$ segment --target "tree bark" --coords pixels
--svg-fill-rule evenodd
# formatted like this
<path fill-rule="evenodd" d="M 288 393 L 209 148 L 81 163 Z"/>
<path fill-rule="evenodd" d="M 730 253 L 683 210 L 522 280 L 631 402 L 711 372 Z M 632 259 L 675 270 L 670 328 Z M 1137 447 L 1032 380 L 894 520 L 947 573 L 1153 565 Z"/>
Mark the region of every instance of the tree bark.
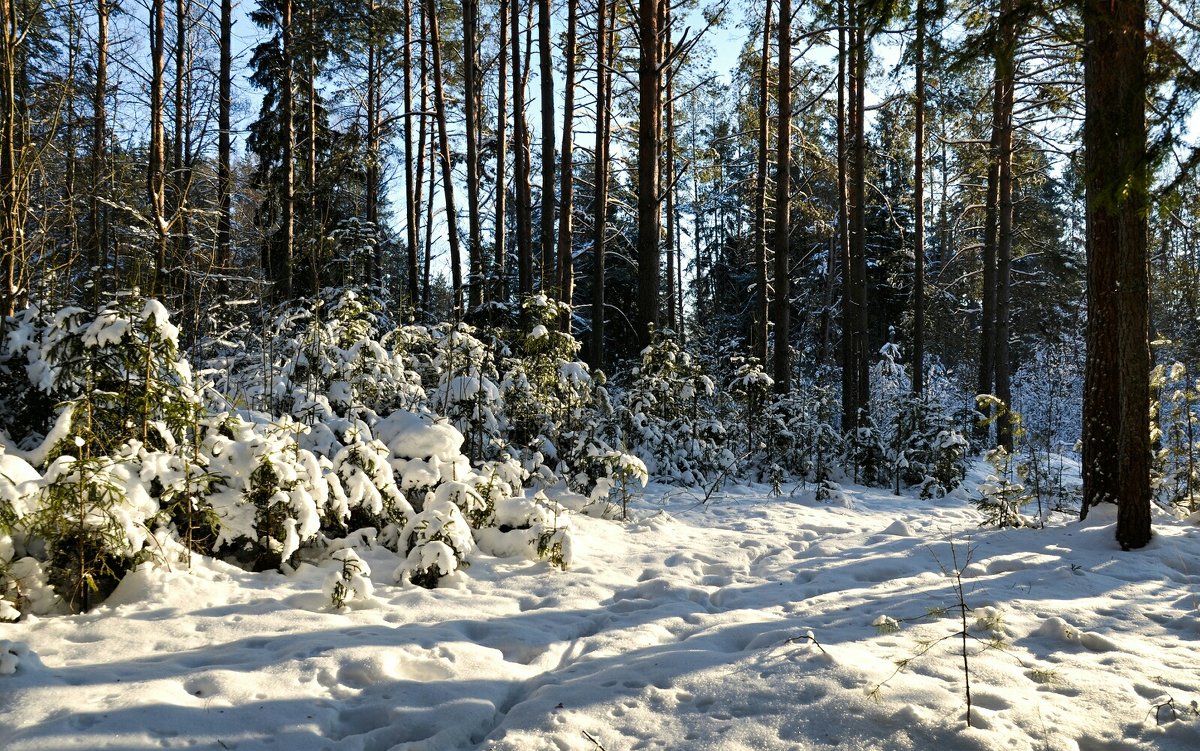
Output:
<path fill-rule="evenodd" d="M 846 0 L 838 0 L 837 6 L 838 20 L 837 141 L 838 201 L 837 233 L 842 278 L 842 431 L 846 434 L 856 426 L 857 407 L 853 364 L 855 356 L 854 335 L 854 300 L 851 269 L 852 263 L 849 218 L 850 209 L 849 192 L 849 158 L 848 149 L 849 133 L 852 129 L 848 114 L 848 99 L 853 99 L 852 82 L 848 81 L 848 67 L 849 59 Z"/>
<path fill-rule="evenodd" d="M 295 232 L 295 163 L 296 138 L 294 104 L 293 27 L 293 0 L 283 0 L 282 35 L 283 77 L 281 84 L 281 114 L 285 131 L 283 163 L 284 175 L 284 194 L 282 200 L 282 219 L 283 247 L 280 262 L 283 269 L 276 269 L 275 283 L 280 286 L 278 296 L 284 300 L 290 300 L 293 292 L 293 264 Z"/>
<path fill-rule="evenodd" d="M 1149 173 L 1146 143 L 1146 12 L 1144 0 L 1086 0 L 1083 10 L 1085 27 L 1085 163 L 1088 271 L 1088 348 L 1085 379 L 1083 451 L 1084 500 L 1081 515 L 1098 503 L 1117 499 L 1119 506 L 1116 539 L 1123 549 L 1141 548 L 1151 537 L 1149 463 L 1149 375 L 1146 213 Z"/>
<path fill-rule="evenodd" d="M 228 274 L 232 266 L 232 168 L 231 118 L 232 52 L 232 0 L 221 0 L 220 19 L 220 30 L 218 114 L 218 211 L 217 264 L 222 274 Z"/>
<path fill-rule="evenodd" d="M 479 165 L 478 146 L 479 134 L 477 37 L 478 31 L 478 0 L 463 0 L 463 33 L 464 103 L 466 146 L 466 165 L 468 212 L 468 250 L 470 273 L 468 279 L 468 301 L 471 309 L 475 309 L 482 305 L 484 297 L 484 275 L 479 203 Z"/>
<path fill-rule="evenodd" d="M 659 28 L 659 0 L 639 0 L 638 28 L 640 45 L 638 86 L 639 96 L 637 205 L 638 227 L 637 245 L 638 261 L 638 336 L 643 347 L 649 345 L 659 322 L 659 286 L 660 282 L 659 249 L 661 226 L 660 206 L 659 135 L 662 109 Z"/>
<path fill-rule="evenodd" d="M 663 125 L 663 132 L 660 142 L 663 146 L 663 198 L 665 222 L 666 291 L 666 326 L 678 334 L 677 302 L 675 292 L 675 283 L 677 256 L 676 249 L 676 236 L 678 229 L 676 222 L 676 179 L 674 165 L 675 142 L 674 137 L 673 73 L 667 69 L 665 77 L 665 91 Z M 668 60 L 672 52 L 672 20 L 670 0 L 662 0 L 661 6 L 663 37 L 661 59 Z"/>
<path fill-rule="evenodd" d="M 916 12 L 915 69 L 914 168 L 914 264 L 913 307 L 912 392 L 919 397 L 924 393 L 924 340 L 925 308 L 924 304 L 925 240 L 925 196 L 924 177 L 925 155 L 925 107 L 926 103 L 925 80 L 925 0 L 917 0 Z"/>
<path fill-rule="evenodd" d="M 850 432 L 859 427 L 861 417 L 869 407 L 869 367 L 867 329 L 867 298 L 865 244 L 866 150 L 865 127 L 865 93 L 868 58 L 866 22 L 862 9 L 851 6 L 848 16 L 849 36 L 849 97 L 848 138 L 853 156 L 848 156 L 848 227 L 847 278 L 843 302 L 844 336 L 848 338 L 848 347 L 843 364 L 843 431 Z"/>
<path fill-rule="evenodd" d="M 422 159 L 419 153 L 414 160 L 412 133 L 412 0 L 404 0 L 403 9 L 404 20 L 402 57 L 404 109 L 403 125 L 405 186 L 406 238 L 407 242 L 408 302 L 414 311 L 419 306 L 418 229 L 420 218 L 420 186 L 414 184 L 414 169 L 419 169 Z"/>
<path fill-rule="evenodd" d="M 996 307 L 997 253 L 1001 148 L 1000 134 L 1002 129 L 1004 93 L 1001 79 L 997 70 L 993 80 L 992 120 L 988 154 L 982 252 L 982 313 L 979 373 L 977 393 L 991 395 L 994 391 L 996 347 Z M 986 441 L 989 431 L 984 420 L 980 425 L 977 437 L 982 441 Z M 985 418 L 990 417 L 991 408 L 985 406 L 982 411 Z"/>
<path fill-rule="evenodd" d="M 150 147 L 147 186 L 154 237 L 154 265 L 149 294 L 155 296 L 165 293 L 168 235 L 168 227 L 165 202 L 165 135 L 164 122 L 165 32 L 165 13 L 164 0 L 154 0 L 151 10 L 151 63 L 150 120 Z"/>
<path fill-rule="evenodd" d="M 611 39 L 608 16 L 609 0 L 599 0 L 598 5 L 596 56 L 596 104 L 595 183 L 592 296 L 591 311 L 590 365 L 595 370 L 603 367 L 605 358 L 605 252 L 607 209 L 608 157 L 611 83 L 609 59 L 611 55 L 609 43 Z M 616 9 L 612 8 L 612 15 L 616 16 Z"/>
<path fill-rule="evenodd" d="M 525 80 L 522 63 L 520 39 L 520 12 L 518 0 L 511 0 L 511 32 L 513 95 L 514 160 L 514 184 L 518 264 L 518 296 L 523 297 L 533 292 L 532 253 L 532 233 L 529 142 L 526 119 L 525 94 Z"/>
<path fill-rule="evenodd" d="M 450 253 L 451 277 L 454 302 L 453 316 L 455 321 L 461 320 L 463 315 L 463 284 L 460 252 L 447 127 L 446 103 L 443 85 L 441 46 L 435 0 L 427 0 L 427 9 L 432 57 L 434 88 L 434 100 L 439 140 L 438 156 L 440 161 L 445 199 L 447 230 Z"/>
<path fill-rule="evenodd" d="M 1015 56 L 1017 35 L 1014 0 L 1001 0 L 1001 44 L 997 53 L 996 80 L 1001 92 L 998 143 L 998 172 L 995 316 L 995 381 L 996 397 L 1007 406 L 997 419 L 997 442 L 1011 453 L 1013 446 L 1011 410 L 1010 361 L 1009 357 L 1011 266 L 1013 243 L 1013 117 L 1015 86 Z"/>
<path fill-rule="evenodd" d="M 766 241 L 766 196 L 768 151 L 769 55 L 771 24 L 771 0 L 765 0 L 761 53 L 759 69 L 759 87 L 757 147 L 757 166 L 755 190 L 753 246 L 754 250 L 756 277 L 756 296 L 754 326 L 751 334 L 752 354 L 760 363 L 765 365 L 767 356 L 768 326 L 768 255 Z M 839 112 L 838 128 L 840 133 L 842 112 Z"/>
<path fill-rule="evenodd" d="M 573 154 L 573 120 L 576 71 L 578 0 L 568 0 L 567 37 L 564 51 L 565 65 L 562 147 L 560 183 L 561 198 L 559 210 L 558 249 L 558 259 L 560 300 L 573 305 L 575 282 L 572 242 L 572 224 L 574 175 Z M 572 315 L 565 315 L 562 321 L 563 331 L 571 331 Z"/>
<path fill-rule="evenodd" d="M 541 283 L 542 289 L 553 290 L 557 285 L 558 280 L 555 271 L 555 217 L 554 213 L 555 197 L 554 162 L 555 162 L 553 61 L 551 51 L 551 0 L 538 0 L 538 47 L 540 68 L 539 75 L 541 110 L 541 175 L 542 179 L 541 194 L 540 235 Z"/>
<path fill-rule="evenodd" d="M 498 21 L 499 35 L 497 98 L 496 108 L 497 118 L 496 129 L 497 137 L 495 205 L 494 252 L 493 269 L 494 299 L 503 302 L 507 300 L 506 281 L 506 187 L 507 134 L 506 129 L 508 117 L 507 100 L 508 36 L 510 0 L 500 0 Z"/>
<path fill-rule="evenodd" d="M 780 0 L 778 30 L 778 83 L 777 106 L 778 110 L 774 238 L 775 265 L 774 272 L 774 372 L 775 389 L 778 393 L 787 394 L 791 386 L 790 321 L 791 304 L 790 295 L 790 138 L 792 111 L 791 80 L 791 26 L 792 19 L 791 0 Z"/>

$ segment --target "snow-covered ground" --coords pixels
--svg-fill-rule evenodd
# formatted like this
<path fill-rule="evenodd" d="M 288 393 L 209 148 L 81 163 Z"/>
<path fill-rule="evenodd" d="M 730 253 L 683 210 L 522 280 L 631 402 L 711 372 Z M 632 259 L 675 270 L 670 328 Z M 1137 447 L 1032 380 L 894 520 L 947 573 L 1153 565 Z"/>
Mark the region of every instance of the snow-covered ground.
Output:
<path fill-rule="evenodd" d="M 321 589 L 337 564 L 305 565 L 293 575 L 248 573 L 223 563 L 197 559 L 191 571 L 140 570 L 130 575 L 107 604 L 87 614 L 0 624 L 0 747 L 9 751 L 76 748 L 353 749 L 536 751 L 667 749 L 1060 749 L 1074 751 L 1200 749 L 1200 527 L 1158 515 L 1155 541 L 1143 552 L 1119 552 L 1113 541 L 1114 510 L 1097 510 L 1085 524 L 1062 519 L 1048 529 L 980 530 L 978 513 L 962 497 L 928 501 L 853 487 L 837 503 L 814 501 L 810 490 L 772 498 L 766 487 L 731 487 L 704 503 L 697 494 L 652 487 L 628 523 L 576 517 L 574 567 L 565 573 L 541 563 L 476 555 L 434 592 L 389 584 L 396 557 L 382 548 L 358 551 L 375 572 L 375 596 L 349 610 L 333 611 Z M 967 722 L 957 571 L 965 594 L 972 727 Z"/>

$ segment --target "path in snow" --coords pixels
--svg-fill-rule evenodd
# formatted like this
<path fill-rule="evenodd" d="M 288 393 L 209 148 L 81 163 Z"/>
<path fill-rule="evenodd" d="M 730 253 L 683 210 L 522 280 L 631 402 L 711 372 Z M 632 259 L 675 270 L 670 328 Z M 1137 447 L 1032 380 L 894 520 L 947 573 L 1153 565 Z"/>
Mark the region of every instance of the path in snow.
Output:
<path fill-rule="evenodd" d="M 437 591 L 391 588 L 383 578 L 395 565 L 387 550 L 361 552 L 378 575 L 375 600 L 349 612 L 330 612 L 319 591 L 333 563 L 304 567 L 293 576 L 251 574 L 211 561 L 188 572 L 138 571 L 105 606 L 90 614 L 0 626 L 18 663 L 13 675 L 0 676 L 0 747 L 14 751 L 73 748 L 359 749 L 533 751 L 668 749 L 1070 749 L 1200 749 L 1200 720 L 1188 706 L 1200 697 L 1200 540 L 1196 526 L 1157 518 L 1158 536 L 1146 552 L 1120 553 L 1112 541 L 1111 516 L 1045 530 L 979 531 L 977 513 L 962 499 L 924 501 L 854 488 L 846 492 L 852 509 L 813 501 L 810 494 L 769 499 L 760 488 L 732 488 L 705 506 L 680 491 L 651 495 L 630 523 L 577 518 L 575 569 L 562 574 L 543 564 L 481 557 Z M 958 612 L 928 616 L 929 609 L 952 607 L 956 554 L 970 607 L 973 728 L 966 727 L 958 640 L 938 642 L 897 675 L 894 663 L 959 630 Z M 889 617 L 899 625 L 893 633 L 875 626 Z"/>

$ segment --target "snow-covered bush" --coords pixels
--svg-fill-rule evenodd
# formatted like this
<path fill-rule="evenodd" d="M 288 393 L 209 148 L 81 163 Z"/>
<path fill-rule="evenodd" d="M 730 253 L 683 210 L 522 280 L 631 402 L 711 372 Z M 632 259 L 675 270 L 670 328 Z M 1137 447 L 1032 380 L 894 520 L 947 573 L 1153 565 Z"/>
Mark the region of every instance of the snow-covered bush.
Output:
<path fill-rule="evenodd" d="M 415 511 L 397 484 L 395 472 L 389 461 L 392 455 L 387 446 L 377 439 L 373 439 L 365 426 L 356 426 L 347 430 L 343 438 L 343 447 L 333 456 L 332 465 L 344 493 L 334 492 L 329 503 L 326 529 L 330 531 L 329 521 L 342 533 L 366 527 L 373 527 L 394 546 L 400 532 L 415 515 Z"/>
<path fill-rule="evenodd" d="M 734 357 L 731 362 L 735 367 L 734 377 L 730 383 L 730 391 L 741 410 L 741 419 L 734 423 L 740 426 L 743 434 L 744 455 L 750 458 L 766 446 L 770 432 L 767 428 L 766 413 L 771 404 L 771 396 L 774 380 L 763 371 L 762 364 L 755 358 Z"/>
<path fill-rule="evenodd" d="M 998 446 L 987 453 L 987 459 L 994 469 L 978 487 L 981 497 L 976 506 L 985 516 L 984 524 L 999 527 L 1016 527 L 1031 526 L 1031 521 L 1022 512 L 1022 508 L 1036 498 L 1027 490 L 1025 485 L 1021 480 L 1021 465 L 1014 463 L 1013 458 L 1003 446 Z"/>
<path fill-rule="evenodd" d="M 429 395 L 429 404 L 434 412 L 449 419 L 464 437 L 465 453 L 473 460 L 493 458 L 503 449 L 507 424 L 496 364 L 495 345 L 478 338 L 476 329 L 464 323 L 455 325 L 445 324 L 429 330 L 417 326 L 403 337 L 411 345 L 419 343 L 427 347 L 428 358 L 421 358 L 423 366 L 422 382 Z M 420 353 L 421 349 L 414 347 L 414 353 Z"/>
<path fill-rule="evenodd" d="M 340 610 L 344 608 L 350 603 L 361 603 L 370 601 L 374 593 L 374 588 L 370 578 L 371 570 L 367 563 L 360 558 L 352 548 L 346 547 L 333 552 L 329 558 L 340 565 L 339 569 L 330 573 L 324 584 L 323 593 L 333 609 Z"/>
<path fill-rule="evenodd" d="M 141 481 L 137 457 L 132 452 L 116 457 L 77 458 L 64 453 L 51 463 L 40 483 L 35 500 L 36 510 L 31 514 L 26 527 L 30 537 L 28 545 L 42 549 L 41 559 L 46 562 L 49 581 L 68 607 L 75 611 L 86 611 L 113 591 L 123 576 L 139 562 L 154 554 L 144 546 L 151 536 L 149 524 L 158 510 L 158 504 L 150 497 Z"/>
<path fill-rule="evenodd" d="M 570 307 L 539 294 L 527 298 L 523 303 L 524 320 L 528 322 L 529 330 L 512 332 L 508 356 L 504 361 L 505 376 L 502 386 L 506 410 L 511 426 L 509 440 L 514 446 L 527 448 L 526 460 L 536 451 L 550 468 L 569 481 L 579 471 L 587 472 L 591 445 L 603 445 L 604 424 L 609 420 L 607 394 L 600 395 L 587 365 L 579 361 L 580 342 L 562 330 L 562 322 L 571 316 Z"/>
<path fill-rule="evenodd" d="M 641 352 L 641 363 L 631 370 L 631 382 L 623 395 L 618 411 L 624 437 L 631 452 L 641 458 L 651 475 L 682 484 L 697 485 L 733 470 L 736 459 L 726 446 L 726 431 L 720 420 L 709 411 L 708 401 L 716 393 L 715 385 L 690 353 L 682 349 L 673 334 L 661 333 Z"/>
<path fill-rule="evenodd" d="M 308 427 L 285 418 L 277 422 L 248 420 L 238 415 L 218 415 L 211 420 L 203 442 L 203 453 L 209 460 L 208 470 L 217 478 L 208 501 L 220 524 L 215 549 L 235 556 L 239 562 L 256 570 L 276 569 L 291 558 L 303 544 L 313 541 L 321 527 L 322 513 L 347 508 L 341 485 L 329 462 L 299 445 L 298 438 Z"/>
<path fill-rule="evenodd" d="M 835 394 L 829 387 L 816 382 L 803 382 L 799 388 L 786 395 L 776 397 L 768 406 L 764 418 L 766 430 L 765 454 L 761 460 L 752 464 L 767 469 L 766 473 L 754 478 L 778 484 L 785 475 L 817 484 L 820 492 L 825 482 L 833 479 L 836 463 L 843 450 L 843 442 L 833 425 L 833 417 L 836 411 Z"/>
<path fill-rule="evenodd" d="M 54 315 L 37 343 L 38 351 L 26 350 L 28 376 L 31 382 L 70 412 L 70 426 L 58 444 L 50 446 L 50 458 L 65 451 L 82 458 L 112 455 L 133 439 L 153 450 L 171 449 L 195 426 L 200 400 L 194 390 L 190 366 L 179 356 L 177 327 L 170 323 L 167 311 L 158 301 L 131 294 L 120 296 L 93 315 L 80 308 L 64 308 Z"/>
<path fill-rule="evenodd" d="M 416 515 L 407 529 L 407 556 L 394 572 L 393 579 L 399 583 L 409 583 L 428 588 L 436 587 L 439 579 L 453 573 L 464 565 L 468 554 L 474 550 L 475 544 L 469 524 L 458 507 L 448 499 L 429 496 L 423 510 Z"/>

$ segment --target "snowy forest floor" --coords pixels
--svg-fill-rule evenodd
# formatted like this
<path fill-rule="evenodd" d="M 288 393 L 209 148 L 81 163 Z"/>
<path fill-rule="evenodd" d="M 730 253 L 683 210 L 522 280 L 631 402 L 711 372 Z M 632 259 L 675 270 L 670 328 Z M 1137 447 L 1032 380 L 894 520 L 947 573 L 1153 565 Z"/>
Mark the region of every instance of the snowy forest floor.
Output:
<path fill-rule="evenodd" d="M 142 569 L 130 574 L 108 603 L 87 614 L 0 625 L 0 660 L 16 672 L 0 675 L 0 747 L 12 751 L 79 748 L 338 749 L 425 751 L 632 751 L 639 749 L 1060 749 L 1074 751 L 1200 749 L 1200 527 L 1157 514 L 1155 540 L 1144 551 L 1121 553 L 1113 541 L 1115 510 L 1099 509 L 1083 524 L 1061 515 L 1047 529 L 981 530 L 980 515 L 964 496 L 929 501 L 851 485 L 839 501 L 815 501 L 811 487 L 773 498 L 766 486 L 730 486 L 704 503 L 701 493 L 652 486 L 624 522 L 575 517 L 575 566 L 565 573 L 541 563 L 477 555 L 435 591 L 390 585 L 394 554 L 382 549 L 359 551 L 375 572 L 375 597 L 347 611 L 332 611 L 320 589 L 335 564 L 305 565 L 292 575 L 253 574 L 213 560 L 195 559 L 191 572 Z M 956 568 L 966 597 L 973 728 L 968 726 Z"/>

